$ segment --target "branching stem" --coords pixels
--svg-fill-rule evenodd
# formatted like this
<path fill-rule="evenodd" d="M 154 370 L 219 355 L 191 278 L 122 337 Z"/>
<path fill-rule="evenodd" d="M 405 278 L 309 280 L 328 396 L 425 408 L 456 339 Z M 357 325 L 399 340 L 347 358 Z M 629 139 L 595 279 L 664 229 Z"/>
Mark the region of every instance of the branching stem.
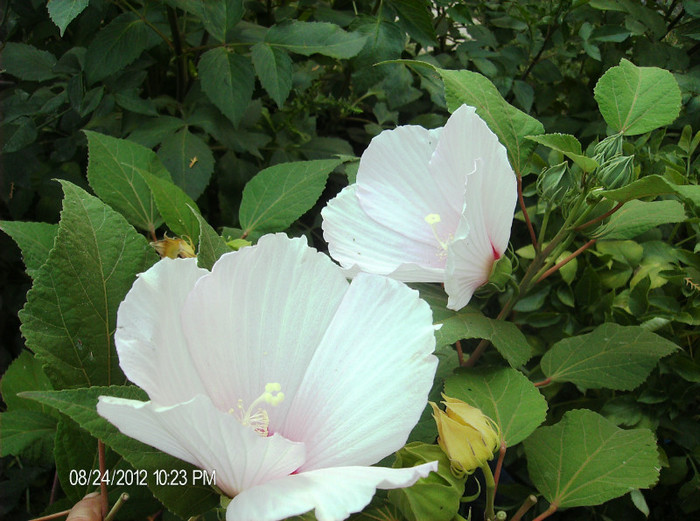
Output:
<path fill-rule="evenodd" d="M 557 271 L 562 267 L 575 258 L 595 243 L 597 239 L 591 239 L 585 244 L 574 252 L 556 264 L 552 267 L 548 269 L 538 278 L 536 282 L 539 283 L 553 273 Z"/>

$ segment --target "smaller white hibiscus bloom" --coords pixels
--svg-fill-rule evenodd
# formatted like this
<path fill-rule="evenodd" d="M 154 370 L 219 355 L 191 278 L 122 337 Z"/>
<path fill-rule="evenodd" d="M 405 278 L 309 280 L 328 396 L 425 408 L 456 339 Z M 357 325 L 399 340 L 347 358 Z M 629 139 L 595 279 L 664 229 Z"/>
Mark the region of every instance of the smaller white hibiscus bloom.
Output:
<path fill-rule="evenodd" d="M 517 180 L 508 160 L 506 150 L 472 107 L 463 105 L 452 114 L 444 127 L 432 130 L 410 125 L 383 132 L 373 139 L 361 158 L 356 183 L 343 189 L 322 211 L 324 237 L 328 243 L 330 255 L 352 274 L 361 271 L 384 275 L 406 282 L 443 282 L 448 296 L 448 307 L 457 310 L 465 306 L 477 288 L 487 282 L 494 262 L 504 254 L 509 240 L 517 194 Z"/>
<path fill-rule="evenodd" d="M 118 310 L 115 342 L 121 366 L 128 378 L 149 393 L 150 402 L 100 396 L 98 412 L 127 435 L 216 474 L 216 485 L 232 499 L 226 513 L 227 521 L 275 521 L 314 510 L 319 521 L 341 520 L 367 506 L 376 490 L 406 487 L 438 468 L 436 462 L 402 470 L 369 466 L 402 447 L 425 407 L 437 365 L 432 314 L 428 305 L 403 283 L 373 275 L 363 275 L 348 283 L 339 267 L 326 256 L 308 247 L 305 239 L 291 239 L 279 234 L 262 237 L 257 245 L 221 257 L 210 272 L 197 267 L 196 259 L 164 259 L 140 275 Z"/>

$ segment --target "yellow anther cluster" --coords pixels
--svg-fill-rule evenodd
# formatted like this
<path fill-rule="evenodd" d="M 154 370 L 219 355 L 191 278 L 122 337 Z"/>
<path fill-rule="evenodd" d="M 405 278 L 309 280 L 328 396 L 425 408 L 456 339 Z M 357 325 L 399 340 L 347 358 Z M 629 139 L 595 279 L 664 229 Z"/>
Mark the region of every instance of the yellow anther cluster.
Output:
<path fill-rule="evenodd" d="M 278 383 L 268 383 L 265 387 L 265 392 L 252 402 L 250 406 L 245 410 L 242 399 L 238 400 L 236 409 L 231 408 L 228 412 L 236 416 L 243 425 L 252 427 L 256 433 L 264 437 L 268 435 L 269 417 L 267 411 L 258 405 L 264 403 L 274 406 L 279 405 L 284 399 L 284 393 L 281 392 L 281 385 Z"/>

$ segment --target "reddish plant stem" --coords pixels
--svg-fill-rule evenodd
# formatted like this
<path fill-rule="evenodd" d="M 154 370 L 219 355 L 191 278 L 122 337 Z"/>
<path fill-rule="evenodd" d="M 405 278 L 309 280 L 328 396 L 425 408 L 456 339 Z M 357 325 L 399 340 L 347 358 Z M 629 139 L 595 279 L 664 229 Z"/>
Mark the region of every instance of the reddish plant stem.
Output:
<path fill-rule="evenodd" d="M 550 275 L 558 270 L 563 266 L 572 260 L 595 243 L 597 239 L 592 239 L 561 261 L 543 273 L 536 282 L 539 283 Z"/>
<path fill-rule="evenodd" d="M 578 226 L 574 228 L 575 231 L 579 231 L 599 222 L 610 216 L 619 210 L 623 206 L 624 202 L 620 202 L 613 208 L 607 212 Z"/>
<path fill-rule="evenodd" d="M 541 514 L 534 519 L 533 521 L 541 521 L 546 518 L 550 516 L 555 512 L 557 511 L 558 506 L 555 504 L 550 504 L 549 508 Z"/>
<path fill-rule="evenodd" d="M 461 345 L 461 341 L 459 340 L 458 339 L 455 343 L 455 347 L 457 352 L 459 365 L 461 366 L 464 365 L 464 357 Z"/>
<path fill-rule="evenodd" d="M 526 208 L 522 191 L 522 178 L 519 172 L 516 174 L 517 180 L 517 186 L 518 198 L 521 209 L 527 226 L 530 234 L 532 243 L 536 251 L 540 250 L 539 249 L 538 244 L 534 230 Z"/>
<path fill-rule="evenodd" d="M 100 476 L 100 496 L 102 509 L 102 517 L 104 518 L 107 514 L 109 510 L 108 501 L 107 485 L 104 478 L 106 473 L 105 452 L 105 448 L 104 443 L 100 440 L 98 440 L 98 452 Z"/>
<path fill-rule="evenodd" d="M 497 490 L 504 459 L 506 453 L 507 447 L 505 442 L 502 438 L 499 451 L 499 457 L 496 466 L 494 474 L 495 489 Z"/>
<path fill-rule="evenodd" d="M 45 516 L 31 519 L 30 521 L 48 521 L 62 517 L 66 516 L 70 513 L 70 509 L 52 514 Z"/>
<path fill-rule="evenodd" d="M 536 387 L 540 387 L 545 386 L 551 383 L 551 378 L 547 378 L 544 380 L 539 382 L 535 382 L 533 385 Z"/>
<path fill-rule="evenodd" d="M 520 521 L 524 514 L 528 512 L 537 502 L 537 497 L 533 495 L 529 495 L 518 510 L 511 519 L 510 521 Z"/>
<path fill-rule="evenodd" d="M 53 482 L 50 495 L 49 504 L 50 505 L 54 503 L 58 484 L 58 474 L 56 470 L 55 472 Z"/>

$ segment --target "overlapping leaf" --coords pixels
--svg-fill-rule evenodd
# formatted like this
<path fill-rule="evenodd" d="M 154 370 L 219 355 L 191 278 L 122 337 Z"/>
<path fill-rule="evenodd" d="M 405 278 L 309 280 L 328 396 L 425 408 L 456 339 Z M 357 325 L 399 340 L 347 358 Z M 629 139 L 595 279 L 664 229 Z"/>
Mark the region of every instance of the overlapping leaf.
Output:
<path fill-rule="evenodd" d="M 451 376 L 445 382 L 445 395 L 459 399 L 479 409 L 499 425 L 502 436 L 508 447 L 514 446 L 529 436 L 545 419 L 548 403 L 534 385 L 520 372 L 511 368 L 476 368 Z"/>
<path fill-rule="evenodd" d="M 541 360 L 541 368 L 545 375 L 553 381 L 571 382 L 587 388 L 605 388 L 621 390 L 630 390 L 640 385 L 647 377 L 660 358 L 668 355 L 677 350 L 678 346 L 658 335 L 638 326 L 623 326 L 613 323 L 606 323 L 599 326 L 591 333 L 561 340 L 552 346 Z"/>
<path fill-rule="evenodd" d="M 24 309 L 19 313 L 27 346 L 46 364 L 46 371 L 54 386 L 61 388 L 115 383 L 124 381 L 113 344 L 112 336 L 115 326 L 117 308 L 131 286 L 137 273 L 142 272 L 156 260 L 145 239 L 132 228 L 123 217 L 97 199 L 76 186 L 64 181 L 62 185 L 65 195 L 57 237 L 47 261 L 37 272 Z"/>
<path fill-rule="evenodd" d="M 551 504 L 557 507 L 569 507 L 597 505 L 638 488 L 647 488 L 657 481 L 659 473 L 658 455 L 653 434 L 648 429 L 623 430 L 593 411 L 582 409 L 567 412 L 560 423 L 552 426 L 539 428 L 524 443 L 530 477 L 537 488 Z"/>
<path fill-rule="evenodd" d="M 329 159 L 277 164 L 263 170 L 247 183 L 243 193 L 239 214 L 240 226 L 246 231 L 271 232 L 284 230 L 314 205 L 323 191 L 328 176 L 333 169 L 343 162 L 338 159 Z"/>
<path fill-rule="evenodd" d="M 188 518 L 210 510 L 218 503 L 218 495 L 209 488 L 193 483 L 185 486 L 156 485 L 154 472 L 162 470 L 166 472 L 184 470 L 190 477 L 193 466 L 122 434 L 117 428 L 98 415 L 96 408 L 98 397 L 103 395 L 142 400 L 148 399 L 143 391 L 133 386 L 123 387 L 111 386 L 109 387 L 93 387 L 68 391 L 38 392 L 27 393 L 24 395 L 41 403 L 53 407 L 69 417 L 93 436 L 101 440 L 119 454 L 137 469 L 146 469 L 148 478 L 148 486 L 156 497 L 169 509 L 183 518 Z"/>

